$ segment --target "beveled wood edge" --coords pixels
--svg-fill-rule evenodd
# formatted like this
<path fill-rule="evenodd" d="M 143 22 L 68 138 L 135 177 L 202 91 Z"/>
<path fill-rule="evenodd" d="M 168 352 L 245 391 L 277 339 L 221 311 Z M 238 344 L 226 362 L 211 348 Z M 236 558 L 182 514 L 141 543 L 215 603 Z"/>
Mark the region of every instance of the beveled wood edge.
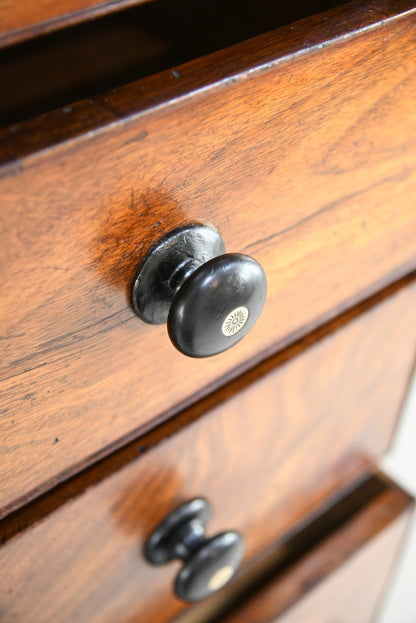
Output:
<path fill-rule="evenodd" d="M 239 613 L 245 612 L 247 607 L 254 612 L 274 590 L 276 583 L 290 586 L 293 574 L 303 574 L 303 581 L 299 582 L 302 593 L 294 595 L 292 591 L 280 590 L 284 597 L 277 604 L 273 617 L 264 619 L 265 623 L 281 615 L 299 599 L 305 596 L 369 542 L 405 513 L 409 520 L 416 501 L 406 492 L 374 467 L 374 471 L 363 472 L 360 477 L 344 489 L 328 499 L 305 518 L 280 540 L 249 562 L 248 566 L 237 578 L 236 582 L 221 592 L 214 595 L 208 600 L 175 618 L 175 623 L 195 623 L 202 620 L 206 623 L 233 623 L 239 620 Z M 335 550 L 336 554 L 329 562 L 324 553 L 329 550 Z M 314 558 L 314 577 L 310 576 L 309 559 Z M 345 547 L 340 551 L 336 544 L 345 543 Z"/>
<path fill-rule="evenodd" d="M 401 19 L 416 15 L 416 9 L 413 0 L 402 0 L 392 3 L 388 0 L 368 0 L 364 2 L 355 2 L 312 16 L 236 45 L 117 88 L 107 93 L 66 106 L 0 130 L 0 177 L 18 175 L 22 167 L 26 168 L 54 150 L 67 149 L 83 140 L 90 140 L 103 133 L 137 122 L 138 118 L 157 113 L 167 107 L 172 107 L 213 90 L 238 82 L 295 58 L 318 51 L 325 47 L 343 42 Z"/>
<path fill-rule="evenodd" d="M 79 9 L 58 15 L 14 29 L 0 31 L 0 49 L 12 45 L 26 41 L 40 35 L 44 35 L 66 27 L 107 15 L 116 11 L 122 10 L 126 8 L 145 3 L 150 0 L 103 0 L 94 6 L 82 9 Z"/>
<path fill-rule="evenodd" d="M 257 357 L 232 370 L 221 379 L 221 385 L 216 382 L 205 387 L 168 411 L 160 414 L 156 418 L 84 460 L 57 474 L 49 480 L 14 500 L 0 509 L 0 542 L 3 543 L 12 538 L 34 523 L 56 510 L 70 499 L 81 494 L 88 488 L 100 482 L 167 438 L 175 434 L 253 383 L 259 378 L 266 375 L 279 366 L 290 360 L 394 294 L 414 282 L 416 278 L 416 270 L 394 283 L 384 288 L 349 309 L 313 328 L 305 328 L 305 334 L 291 336 L 292 340 L 285 339 L 277 348 L 259 353 Z M 373 472 L 374 467 L 366 457 L 361 457 L 359 470 L 363 474 L 368 474 L 370 464 Z M 408 384 L 412 376 L 409 372 Z"/>

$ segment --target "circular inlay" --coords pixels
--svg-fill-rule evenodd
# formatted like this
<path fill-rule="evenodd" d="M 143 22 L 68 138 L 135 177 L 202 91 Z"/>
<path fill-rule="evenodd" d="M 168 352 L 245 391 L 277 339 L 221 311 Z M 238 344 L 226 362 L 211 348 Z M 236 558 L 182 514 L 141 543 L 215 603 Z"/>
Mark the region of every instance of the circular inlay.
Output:
<path fill-rule="evenodd" d="M 229 313 L 225 319 L 222 325 L 222 331 L 223 335 L 227 336 L 231 336 L 239 332 L 246 323 L 248 319 L 249 315 L 248 309 L 246 307 L 242 306 L 236 308 Z"/>
<path fill-rule="evenodd" d="M 227 583 L 234 573 L 234 568 L 228 565 L 221 568 L 215 572 L 212 576 L 209 581 L 209 587 L 214 591 L 219 589 L 223 587 Z"/>

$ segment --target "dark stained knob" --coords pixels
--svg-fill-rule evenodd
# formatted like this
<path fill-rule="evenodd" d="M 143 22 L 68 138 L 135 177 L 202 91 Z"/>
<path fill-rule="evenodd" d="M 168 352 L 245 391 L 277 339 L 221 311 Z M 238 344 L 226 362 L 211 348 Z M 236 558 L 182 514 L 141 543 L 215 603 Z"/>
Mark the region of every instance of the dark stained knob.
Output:
<path fill-rule="evenodd" d="M 192 357 L 204 357 L 214 355 L 226 350 L 242 339 L 254 325 L 262 310 L 266 296 L 267 284 L 264 272 L 256 260 L 246 255 L 235 253 L 224 254 L 225 248 L 218 230 L 210 224 L 191 224 L 169 233 L 153 247 L 140 265 L 133 284 L 132 299 L 134 310 L 143 320 L 152 324 L 160 324 L 167 322 L 168 331 L 171 341 L 180 352 Z"/>
<path fill-rule="evenodd" d="M 183 504 L 170 513 L 160 524 L 152 534 L 145 545 L 145 555 L 147 560 L 156 565 L 163 564 L 176 558 L 181 559 L 185 562 L 175 579 L 174 588 L 175 593 L 180 599 L 190 602 L 200 601 L 223 587 L 235 573 L 241 562 L 244 552 L 244 543 L 240 534 L 233 531 L 227 531 L 207 539 L 204 532 L 205 526 L 210 516 L 210 505 L 205 499 L 197 498 Z"/>

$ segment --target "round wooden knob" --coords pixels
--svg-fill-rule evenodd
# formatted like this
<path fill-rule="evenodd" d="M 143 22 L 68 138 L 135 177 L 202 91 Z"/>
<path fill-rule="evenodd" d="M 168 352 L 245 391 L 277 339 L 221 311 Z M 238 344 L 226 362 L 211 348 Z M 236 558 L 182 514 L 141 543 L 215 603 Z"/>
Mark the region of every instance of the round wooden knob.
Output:
<path fill-rule="evenodd" d="M 205 537 L 205 527 L 210 515 L 210 505 L 205 499 L 197 498 L 183 504 L 177 508 L 166 517 L 151 535 L 145 546 L 145 555 L 148 561 L 157 565 L 163 564 L 177 557 L 185 562 L 176 577 L 174 585 L 175 594 L 184 601 L 191 602 L 199 601 L 220 589 L 232 578 L 240 564 L 244 553 L 244 543 L 240 534 L 233 531 L 227 531 L 210 538 Z"/>
<path fill-rule="evenodd" d="M 263 270 L 256 260 L 246 255 L 235 253 L 225 254 L 224 244 L 218 231 L 211 225 L 191 224 L 172 232 L 151 249 L 140 266 L 133 284 L 132 297 L 134 310 L 145 321 L 154 324 L 167 323 L 168 333 L 173 344 L 181 352 L 192 357 L 206 357 L 225 351 L 243 338 L 252 328 L 259 316 L 263 307 L 267 290 L 266 278 Z"/>

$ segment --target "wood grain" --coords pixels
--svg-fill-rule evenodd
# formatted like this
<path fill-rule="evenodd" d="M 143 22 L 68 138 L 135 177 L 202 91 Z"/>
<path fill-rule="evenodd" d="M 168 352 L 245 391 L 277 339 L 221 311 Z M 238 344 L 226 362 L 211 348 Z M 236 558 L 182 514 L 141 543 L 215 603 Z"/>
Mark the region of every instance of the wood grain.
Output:
<path fill-rule="evenodd" d="M 6 542 L 0 550 L 2 609 L 2 622 L 15 621 L 48 622 L 52 620 L 86 622 L 154 623 L 167 620 L 183 611 L 184 605 L 172 596 L 171 586 L 178 564 L 154 568 L 144 562 L 141 551 L 144 541 L 157 523 L 178 504 L 195 496 L 206 495 L 215 510 L 206 532 L 210 535 L 228 528 L 240 530 L 244 536 L 247 548 L 246 562 L 302 521 L 308 515 L 327 505 L 329 497 L 336 495 L 368 469 L 372 458 L 380 455 L 388 443 L 405 389 L 405 383 L 413 358 L 413 346 L 409 344 L 414 323 L 415 285 L 399 292 L 292 359 L 245 386 L 243 382 L 239 391 L 172 436 L 162 435 L 163 441 L 99 483 L 93 484 L 23 532 Z"/>
<path fill-rule="evenodd" d="M 83 21 L 121 9 L 125 7 L 140 3 L 147 0 L 58 0 L 25 0 L 19 4 L 13 0 L 0 0 L 0 47 L 9 45 Z"/>
<path fill-rule="evenodd" d="M 0 428 L 5 440 L 1 453 L 0 504 L 3 514 L 154 426 L 262 359 L 415 268 L 416 110 L 414 105 L 415 55 L 415 10 L 394 19 L 390 3 L 369 4 L 366 11 L 361 4 L 328 16 L 314 19 L 183 67 L 179 75 L 163 74 L 86 103 L 5 132 L 2 154 L 8 161 L 0 171 L 1 345 Z M 247 252 L 258 259 L 268 275 L 269 298 L 262 316 L 250 335 L 231 351 L 213 359 L 194 362 L 178 354 L 169 343 L 165 328 L 145 326 L 134 316 L 129 303 L 129 289 L 136 267 L 151 244 L 173 227 L 192 220 L 211 221 L 220 229 L 229 251 Z M 204 74 L 204 80 L 218 76 L 225 67 L 234 77 L 195 91 L 201 73 L 221 57 L 224 61 Z"/>
<path fill-rule="evenodd" d="M 220 619 L 224 623 L 303 623 L 307 621 L 314 623 L 330 623 L 341 621 L 345 623 L 369 623 L 374 620 L 375 613 L 397 560 L 405 533 L 409 526 L 412 506 L 402 492 L 393 489 L 384 492 L 361 510 L 335 533 L 330 536 L 259 592 L 244 605 L 229 616 Z"/>

